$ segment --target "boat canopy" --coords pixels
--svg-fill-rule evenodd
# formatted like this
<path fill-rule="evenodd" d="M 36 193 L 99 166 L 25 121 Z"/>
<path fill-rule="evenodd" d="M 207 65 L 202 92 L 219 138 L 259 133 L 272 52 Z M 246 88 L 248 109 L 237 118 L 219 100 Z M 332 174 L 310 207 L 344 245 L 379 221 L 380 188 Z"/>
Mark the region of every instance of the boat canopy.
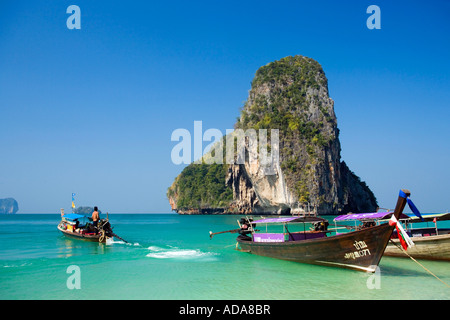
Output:
<path fill-rule="evenodd" d="M 371 219 L 382 219 L 386 218 L 392 214 L 392 212 L 376 212 L 374 213 L 365 213 L 351 214 L 341 215 L 335 218 L 334 217 L 334 221 L 356 220 Z"/>
<path fill-rule="evenodd" d="M 68 220 L 74 220 L 85 217 L 85 216 L 73 213 L 71 213 L 69 214 L 62 215 L 64 216 L 62 217 Z"/>
<path fill-rule="evenodd" d="M 450 213 L 442 213 L 440 214 L 424 214 L 422 215 L 423 219 L 423 221 L 428 221 L 426 222 L 433 221 L 436 219 L 436 221 L 443 221 L 450 220 Z M 415 216 L 411 216 L 410 219 L 413 220 L 419 220 L 421 219 Z"/>
<path fill-rule="evenodd" d="M 326 221 L 327 220 L 322 218 L 313 216 L 311 217 L 292 216 L 290 217 L 285 217 L 269 218 L 252 221 L 252 223 L 256 224 L 260 223 L 271 224 L 294 223 L 309 223 L 322 221 Z"/>
<path fill-rule="evenodd" d="M 351 214 L 341 215 L 335 218 L 334 217 L 334 221 L 338 221 L 357 220 L 366 220 L 370 219 L 377 220 L 381 220 L 390 218 L 392 216 L 393 212 L 376 212 L 372 213 L 363 213 Z M 400 217 L 400 219 L 409 219 L 410 217 L 402 213 Z"/>

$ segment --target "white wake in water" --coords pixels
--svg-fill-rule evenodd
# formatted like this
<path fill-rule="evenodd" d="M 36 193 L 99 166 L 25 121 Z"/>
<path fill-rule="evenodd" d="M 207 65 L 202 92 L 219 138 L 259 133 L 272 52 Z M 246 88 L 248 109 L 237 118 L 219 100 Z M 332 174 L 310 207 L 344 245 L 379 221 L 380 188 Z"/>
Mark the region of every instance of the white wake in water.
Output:
<path fill-rule="evenodd" d="M 106 246 L 107 245 L 122 244 L 130 246 L 141 246 L 140 244 L 136 242 L 134 243 L 125 243 L 124 241 L 118 240 L 114 240 L 110 238 L 108 238 L 106 242 Z"/>
<path fill-rule="evenodd" d="M 175 247 L 169 246 L 166 248 L 152 245 L 147 248 L 150 252 L 146 256 L 146 257 L 158 259 L 177 259 L 184 260 L 207 261 L 216 261 L 218 253 L 208 252 L 203 252 L 198 249 L 183 249 Z M 140 243 L 126 243 L 120 240 L 116 240 L 108 239 L 107 245 L 115 245 L 119 244 L 128 246 L 139 247 L 143 247 Z"/>
<path fill-rule="evenodd" d="M 145 256 L 158 259 L 176 259 L 191 260 L 212 261 L 216 260 L 216 254 L 211 252 L 203 252 L 197 249 L 182 249 L 174 247 L 172 248 L 163 248 L 155 246 L 151 246 L 147 249 L 152 251 Z"/>

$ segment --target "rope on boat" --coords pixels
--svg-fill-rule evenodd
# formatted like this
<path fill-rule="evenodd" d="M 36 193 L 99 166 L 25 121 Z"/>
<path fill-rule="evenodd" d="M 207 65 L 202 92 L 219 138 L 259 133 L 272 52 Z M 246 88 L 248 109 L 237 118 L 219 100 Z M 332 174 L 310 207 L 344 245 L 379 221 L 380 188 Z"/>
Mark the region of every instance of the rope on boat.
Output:
<path fill-rule="evenodd" d="M 390 238 L 391 243 L 392 243 L 397 247 L 404 253 L 412 260 L 415 262 L 430 274 L 445 285 L 445 286 L 450 287 L 447 283 L 442 280 L 428 269 L 420 263 L 409 254 L 408 254 L 406 250 L 402 249 L 404 248 L 398 245 L 391 239 Z"/>
<path fill-rule="evenodd" d="M 103 242 L 105 238 L 105 233 L 102 229 L 100 232 L 99 242 Z"/>

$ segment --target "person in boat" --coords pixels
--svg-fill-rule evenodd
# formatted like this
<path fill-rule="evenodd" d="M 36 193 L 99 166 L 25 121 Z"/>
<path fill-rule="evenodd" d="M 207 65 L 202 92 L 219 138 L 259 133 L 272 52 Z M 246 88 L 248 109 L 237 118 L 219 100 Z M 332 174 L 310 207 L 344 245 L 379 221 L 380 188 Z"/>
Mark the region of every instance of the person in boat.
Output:
<path fill-rule="evenodd" d="M 76 232 L 80 232 L 80 223 L 78 219 L 75 219 L 75 223 L 74 230 Z"/>
<path fill-rule="evenodd" d="M 96 205 L 92 214 L 92 217 L 93 225 L 96 229 L 98 224 L 99 218 L 98 208 Z"/>

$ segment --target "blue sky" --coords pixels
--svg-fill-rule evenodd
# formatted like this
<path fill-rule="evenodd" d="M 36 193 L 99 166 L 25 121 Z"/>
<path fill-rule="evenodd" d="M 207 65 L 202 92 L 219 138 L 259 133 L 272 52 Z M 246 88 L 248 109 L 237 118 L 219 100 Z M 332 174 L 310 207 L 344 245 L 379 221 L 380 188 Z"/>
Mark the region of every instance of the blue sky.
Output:
<path fill-rule="evenodd" d="M 330 98 L 334 99 L 342 149 L 341 157 L 356 174 L 370 186 L 382 207 L 394 207 L 399 188 L 410 188 L 415 203 L 422 212 L 441 212 L 450 209 L 447 192 L 450 175 L 450 110 L 450 2 L 445 1 L 103 1 L 2 1 L 0 5 L 0 176 L 0 198 L 13 197 L 18 200 L 21 213 L 56 213 L 62 207 L 69 209 L 72 191 L 76 193 L 77 205 L 98 205 L 102 211 L 122 213 L 169 212 L 170 208 L 164 193 L 184 167 L 172 163 L 170 155 L 175 143 L 169 139 L 176 128 L 193 129 L 195 119 L 203 121 L 203 129 L 216 128 L 223 132 L 232 127 L 247 96 L 251 81 L 258 67 L 287 56 L 299 54 L 313 58 L 321 64 L 329 81 Z M 73 3 L 81 8 L 81 30 L 68 30 L 66 8 Z M 381 8 L 381 30 L 368 30 L 366 8 L 373 3 Z"/>

